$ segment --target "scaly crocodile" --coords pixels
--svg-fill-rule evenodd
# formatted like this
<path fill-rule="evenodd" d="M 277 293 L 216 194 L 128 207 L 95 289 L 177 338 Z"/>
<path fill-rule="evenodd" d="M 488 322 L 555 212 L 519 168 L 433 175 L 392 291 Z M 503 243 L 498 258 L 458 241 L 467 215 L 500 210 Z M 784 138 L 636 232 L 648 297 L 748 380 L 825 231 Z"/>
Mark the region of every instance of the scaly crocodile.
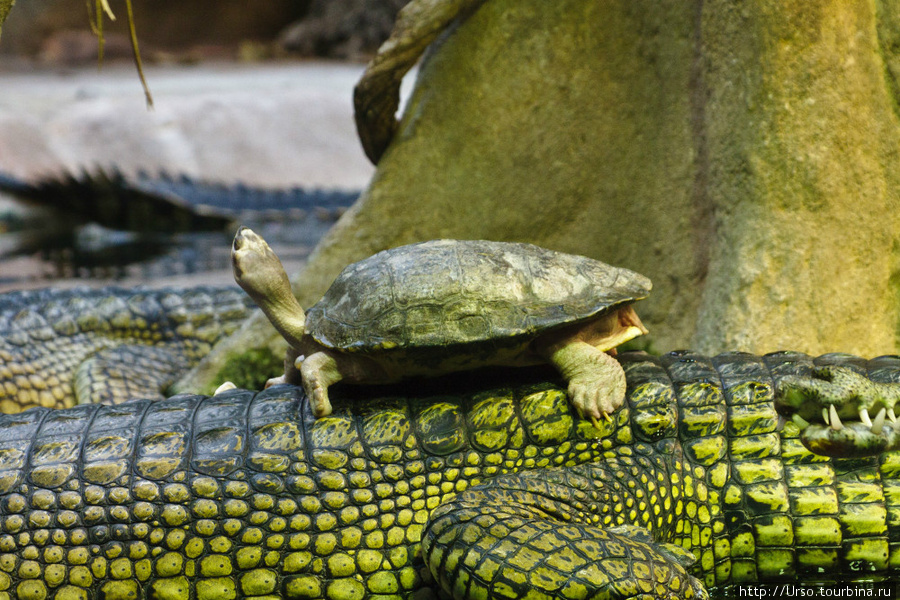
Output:
<path fill-rule="evenodd" d="M 10 413 L 37 406 L 56 408 L 70 407 L 81 402 L 118 403 L 134 397 L 162 398 L 164 390 L 181 374 L 207 354 L 214 343 L 235 330 L 250 313 L 249 302 L 237 287 L 202 287 L 182 289 L 131 289 L 109 287 L 95 290 L 87 289 L 20 291 L 0 295 L 0 412 Z"/>
<path fill-rule="evenodd" d="M 180 396 L 160 401 L 138 400 L 114 406 L 84 405 L 62 410 L 37 409 L 0 417 L 0 593 L 21 598 L 157 598 L 210 600 L 224 598 L 609 598 L 698 599 L 750 581 L 858 581 L 894 577 L 900 568 L 900 452 L 851 459 L 820 457 L 805 449 L 792 422 L 779 432 L 774 397 L 817 402 L 828 396 L 827 388 L 810 389 L 815 365 L 843 365 L 874 382 L 900 382 L 900 357 L 883 357 L 867 361 L 843 355 L 726 354 L 711 358 L 683 352 L 658 357 L 627 353 L 620 356 L 628 380 L 625 405 L 598 428 L 574 416 L 561 386 L 535 380 L 512 387 L 466 389 L 452 379 L 425 382 L 365 399 L 360 388 L 335 389 L 332 415 L 315 420 L 302 388 L 279 384 L 259 393 L 235 390 L 214 397 Z M 896 384 L 874 383 L 876 395 Z"/>

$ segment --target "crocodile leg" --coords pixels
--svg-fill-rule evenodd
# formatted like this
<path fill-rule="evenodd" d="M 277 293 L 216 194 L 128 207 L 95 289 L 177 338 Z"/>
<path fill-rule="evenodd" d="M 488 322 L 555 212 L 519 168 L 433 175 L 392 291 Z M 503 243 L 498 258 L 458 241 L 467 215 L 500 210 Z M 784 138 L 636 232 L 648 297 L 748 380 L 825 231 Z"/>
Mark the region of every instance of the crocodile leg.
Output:
<path fill-rule="evenodd" d="M 471 489 L 435 509 L 423 538 L 423 556 L 437 583 L 455 598 L 575 598 L 600 597 L 612 599 L 647 598 L 671 600 L 708 597 L 699 581 L 686 572 L 695 558 L 679 547 L 654 541 L 647 527 L 652 527 L 654 518 L 622 507 L 639 505 L 632 484 L 668 475 L 657 461 L 616 455 L 605 462 L 581 467 L 508 475 Z M 672 518 L 669 514 L 660 521 L 667 524 Z M 610 497 L 619 497 L 619 502 L 609 502 Z"/>
<path fill-rule="evenodd" d="M 99 351 L 80 364 L 75 373 L 73 380 L 75 403 L 117 404 L 131 398 L 162 399 L 165 391 L 183 371 L 187 358 L 180 352 L 173 348 L 136 345 L 126 345 Z M 61 404 L 56 408 L 64 408 L 65 404 Z"/>

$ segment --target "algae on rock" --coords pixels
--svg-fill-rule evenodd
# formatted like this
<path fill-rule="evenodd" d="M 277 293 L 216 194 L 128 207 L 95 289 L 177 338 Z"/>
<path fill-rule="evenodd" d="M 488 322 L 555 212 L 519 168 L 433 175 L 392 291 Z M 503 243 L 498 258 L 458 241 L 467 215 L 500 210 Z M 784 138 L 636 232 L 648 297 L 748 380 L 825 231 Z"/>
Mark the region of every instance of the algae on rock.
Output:
<path fill-rule="evenodd" d="M 442 237 L 527 241 L 562 251 L 579 253 L 641 272 L 654 280 L 654 293 L 637 307 L 659 350 L 693 347 L 706 353 L 733 350 L 764 352 L 787 348 L 814 353 L 842 350 L 870 356 L 900 351 L 900 226 L 900 6 L 883 0 L 826 0 L 813 5 L 799 0 L 699 1 L 490 0 L 440 39 L 421 67 L 414 95 L 366 193 L 324 240 L 294 284 L 302 304 L 315 302 L 343 266 L 380 250 L 414 241 Z M 271 342 L 274 334 L 259 320 L 230 343 L 241 349 Z"/>

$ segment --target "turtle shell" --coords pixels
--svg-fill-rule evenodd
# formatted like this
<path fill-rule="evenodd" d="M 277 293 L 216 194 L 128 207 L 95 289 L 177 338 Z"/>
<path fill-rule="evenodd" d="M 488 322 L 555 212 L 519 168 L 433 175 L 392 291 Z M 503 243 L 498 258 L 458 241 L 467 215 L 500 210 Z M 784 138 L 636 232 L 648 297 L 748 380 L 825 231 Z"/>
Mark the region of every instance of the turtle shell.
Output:
<path fill-rule="evenodd" d="M 651 289 L 651 281 L 637 273 L 585 257 L 552 251 L 528 244 L 485 241 L 435 240 L 386 250 L 345 268 L 322 298 L 307 313 L 306 330 L 320 345 L 344 351 L 374 352 L 395 348 L 429 348 L 481 343 L 523 337 L 522 343 L 547 330 L 594 318 L 610 309 L 645 297 Z"/>

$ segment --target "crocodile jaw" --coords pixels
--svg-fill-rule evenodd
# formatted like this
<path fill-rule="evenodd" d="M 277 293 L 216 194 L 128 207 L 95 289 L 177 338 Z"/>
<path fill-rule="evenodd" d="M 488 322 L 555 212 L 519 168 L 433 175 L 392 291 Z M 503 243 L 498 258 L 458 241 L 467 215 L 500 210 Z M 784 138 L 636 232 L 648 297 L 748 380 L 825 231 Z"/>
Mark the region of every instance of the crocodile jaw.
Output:
<path fill-rule="evenodd" d="M 775 407 L 780 414 L 790 418 L 800 430 L 800 440 L 812 453 L 833 457 L 865 457 L 900 448 L 900 426 L 894 412 L 894 407 L 900 397 L 900 384 L 874 382 L 848 368 L 838 367 L 819 367 L 808 377 L 784 377 L 775 394 Z M 870 417 L 870 411 L 876 416 Z"/>

